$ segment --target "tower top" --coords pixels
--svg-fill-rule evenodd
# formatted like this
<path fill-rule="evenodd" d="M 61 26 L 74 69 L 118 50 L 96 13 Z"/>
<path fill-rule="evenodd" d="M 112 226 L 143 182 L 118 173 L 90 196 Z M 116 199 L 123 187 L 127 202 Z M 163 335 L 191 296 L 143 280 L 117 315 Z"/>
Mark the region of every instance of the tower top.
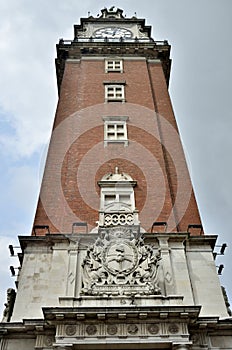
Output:
<path fill-rule="evenodd" d="M 100 57 L 120 55 L 128 57 L 142 57 L 152 59 L 159 59 L 162 63 L 167 84 L 169 80 L 170 67 L 171 63 L 170 58 L 170 46 L 166 40 L 162 41 L 155 41 L 151 36 L 151 26 L 147 25 L 144 18 L 137 18 L 135 15 L 129 18 L 124 15 L 122 9 L 113 6 L 109 8 L 103 8 L 96 17 L 89 14 L 88 17 L 80 18 L 80 24 L 74 24 L 74 36 L 73 40 L 66 40 L 60 39 L 57 49 L 57 58 L 56 62 L 58 89 L 59 91 L 63 75 L 65 63 L 66 59 L 79 59 L 83 57 Z"/>
<path fill-rule="evenodd" d="M 135 15 L 130 18 L 128 18 L 123 14 L 123 10 L 114 6 L 108 8 L 104 7 L 101 11 L 96 17 L 92 16 L 89 11 L 87 18 L 81 18 L 80 23 L 82 24 L 74 26 L 74 38 L 99 38 L 99 33 L 95 31 L 97 28 L 101 29 L 105 26 L 109 26 L 114 29 L 115 28 L 127 26 L 128 32 L 115 32 L 112 38 L 114 39 L 122 37 L 128 39 L 134 38 L 141 39 L 141 38 L 149 40 L 151 39 L 151 26 L 145 26 L 145 19 L 138 19 Z M 104 39 L 105 37 L 109 38 L 109 33 L 104 32 Z"/>

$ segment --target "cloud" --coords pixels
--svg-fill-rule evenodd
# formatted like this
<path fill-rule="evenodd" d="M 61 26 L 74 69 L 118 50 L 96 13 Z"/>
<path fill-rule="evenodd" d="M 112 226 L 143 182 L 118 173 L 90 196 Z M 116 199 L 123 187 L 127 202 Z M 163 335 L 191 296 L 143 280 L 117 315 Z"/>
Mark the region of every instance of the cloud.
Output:
<path fill-rule="evenodd" d="M 40 17 L 36 17 L 36 8 L 31 12 L 18 6 L 14 7 L 11 4 L 3 13 L 3 19 L 0 24 L 0 29 L 1 37 L 7 38 L 0 47 L 0 56 L 4 68 L 1 73 L 1 83 L 4 88 L 1 92 L 0 99 L 0 104 L 3 112 L 1 116 L 3 121 L 7 122 L 13 131 L 7 135 L 1 134 L 1 143 L 3 151 L 15 156 L 30 156 L 48 139 L 51 129 L 56 97 L 54 86 L 54 62 L 51 61 L 54 54 L 54 46 L 50 44 L 47 48 L 46 40 L 50 41 L 49 36 L 52 36 L 52 27 L 49 32 L 46 26 L 42 25 Z"/>
<path fill-rule="evenodd" d="M 14 166 L 8 166 L 6 172 L 1 177 L 0 187 L 1 195 L 0 208 L 2 220 L 1 219 L 0 233 L 0 237 L 7 234 L 10 237 L 14 237 L 20 234 L 30 234 L 35 211 L 36 202 L 38 197 L 39 185 L 39 176 L 38 167 L 32 166 L 32 160 L 31 164 Z M 39 158 L 37 157 L 33 160 L 39 162 Z"/>

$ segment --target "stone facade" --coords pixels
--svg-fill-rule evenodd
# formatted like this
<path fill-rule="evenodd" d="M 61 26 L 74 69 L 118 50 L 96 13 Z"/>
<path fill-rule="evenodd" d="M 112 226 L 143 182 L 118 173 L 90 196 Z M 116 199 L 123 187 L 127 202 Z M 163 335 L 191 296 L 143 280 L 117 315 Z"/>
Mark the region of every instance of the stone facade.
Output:
<path fill-rule="evenodd" d="M 93 349 L 112 348 L 120 347 L 124 348 L 138 348 L 163 347 L 175 349 L 177 345 L 186 349 L 201 349 L 203 345 L 208 349 L 214 349 L 222 338 L 226 346 L 232 342 L 231 329 L 232 325 L 225 304 L 213 259 L 212 249 L 216 241 L 216 236 L 190 237 L 186 234 L 151 234 L 141 233 L 138 227 L 131 226 L 101 229 L 98 233 L 73 235 L 47 235 L 43 237 L 19 237 L 23 253 L 23 262 L 18 281 L 18 290 L 13 314 L 10 322 L 1 324 L 2 340 L 1 349 L 15 349 L 21 343 L 27 349 L 71 348 L 75 349 L 84 348 Z"/>
<path fill-rule="evenodd" d="M 200 317 L 212 317 L 227 318 L 228 314 L 216 271 L 212 253 L 212 249 L 216 240 L 215 236 L 190 237 L 186 234 L 140 234 L 137 226 L 124 228 L 120 227 L 105 229 L 97 233 L 78 235 L 48 235 L 44 237 L 20 237 L 20 241 L 24 254 L 23 264 L 19 275 L 18 288 L 14 310 L 11 320 L 17 322 L 29 317 L 37 319 L 43 317 L 42 307 L 98 307 L 102 306 L 104 300 L 105 307 L 131 305 L 133 298 L 133 305 L 150 307 L 157 306 L 201 306 Z M 42 292 L 46 289 L 46 293 Z"/>

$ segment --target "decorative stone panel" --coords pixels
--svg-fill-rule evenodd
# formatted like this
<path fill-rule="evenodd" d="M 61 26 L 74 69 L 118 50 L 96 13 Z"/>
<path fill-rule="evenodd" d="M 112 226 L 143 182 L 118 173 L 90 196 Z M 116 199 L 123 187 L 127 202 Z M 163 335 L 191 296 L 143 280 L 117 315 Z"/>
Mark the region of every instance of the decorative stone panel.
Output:
<path fill-rule="evenodd" d="M 198 332 L 191 334 L 190 338 L 191 342 L 192 340 L 193 346 L 198 346 L 196 345 L 202 346 L 206 346 L 208 343 L 207 339 L 207 335 L 206 332 Z"/>
<path fill-rule="evenodd" d="M 81 296 L 89 295 L 96 296 L 110 296 L 125 295 L 130 296 L 141 295 L 153 295 L 162 294 L 158 284 L 157 275 L 160 259 L 161 261 L 160 252 L 151 245 L 145 245 L 143 237 L 134 232 L 133 226 L 125 227 L 118 226 L 100 231 L 100 235 L 94 243 L 88 247 L 85 257 L 82 263 L 82 285 Z"/>
<path fill-rule="evenodd" d="M 150 338 L 159 337 L 173 337 L 173 335 L 181 337 L 188 337 L 188 331 L 186 323 L 175 323 L 161 322 L 157 323 L 143 322 L 121 322 L 117 323 L 112 321 L 110 322 L 99 322 L 91 323 L 87 321 L 74 324 L 59 325 L 57 328 L 57 337 L 56 337 L 58 341 L 65 340 L 66 343 L 68 338 L 69 339 L 75 342 L 75 339 L 79 341 L 80 339 L 89 338 L 97 338 L 101 337 L 110 338 L 115 337 L 113 338 L 123 337 L 127 338 L 140 337 L 152 337 Z"/>
<path fill-rule="evenodd" d="M 55 337 L 52 335 L 37 335 L 35 348 L 38 349 L 44 349 L 51 348 L 53 347 L 53 343 L 55 343 Z"/>
<path fill-rule="evenodd" d="M 104 217 L 104 225 L 106 226 L 129 225 L 133 225 L 134 223 L 134 215 L 131 213 L 118 213 L 106 213 Z"/>

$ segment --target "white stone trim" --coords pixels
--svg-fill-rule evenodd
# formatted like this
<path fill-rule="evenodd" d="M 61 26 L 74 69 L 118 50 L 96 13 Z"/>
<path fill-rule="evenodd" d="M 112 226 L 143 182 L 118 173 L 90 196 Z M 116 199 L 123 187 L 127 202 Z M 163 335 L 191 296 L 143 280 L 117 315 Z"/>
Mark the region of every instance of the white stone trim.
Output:
<path fill-rule="evenodd" d="M 105 59 L 105 73 L 114 72 L 124 73 L 123 72 L 123 62 L 122 58 L 109 58 Z"/>
<path fill-rule="evenodd" d="M 125 146 L 129 145 L 128 144 L 127 123 L 128 117 L 120 116 L 113 116 L 111 117 L 103 117 L 104 123 L 104 144 L 105 148 L 109 143 L 124 143 Z"/>
<path fill-rule="evenodd" d="M 109 83 L 105 84 L 105 102 L 117 102 L 117 101 L 121 102 L 125 102 L 125 88 L 124 84 L 116 83 Z"/>

